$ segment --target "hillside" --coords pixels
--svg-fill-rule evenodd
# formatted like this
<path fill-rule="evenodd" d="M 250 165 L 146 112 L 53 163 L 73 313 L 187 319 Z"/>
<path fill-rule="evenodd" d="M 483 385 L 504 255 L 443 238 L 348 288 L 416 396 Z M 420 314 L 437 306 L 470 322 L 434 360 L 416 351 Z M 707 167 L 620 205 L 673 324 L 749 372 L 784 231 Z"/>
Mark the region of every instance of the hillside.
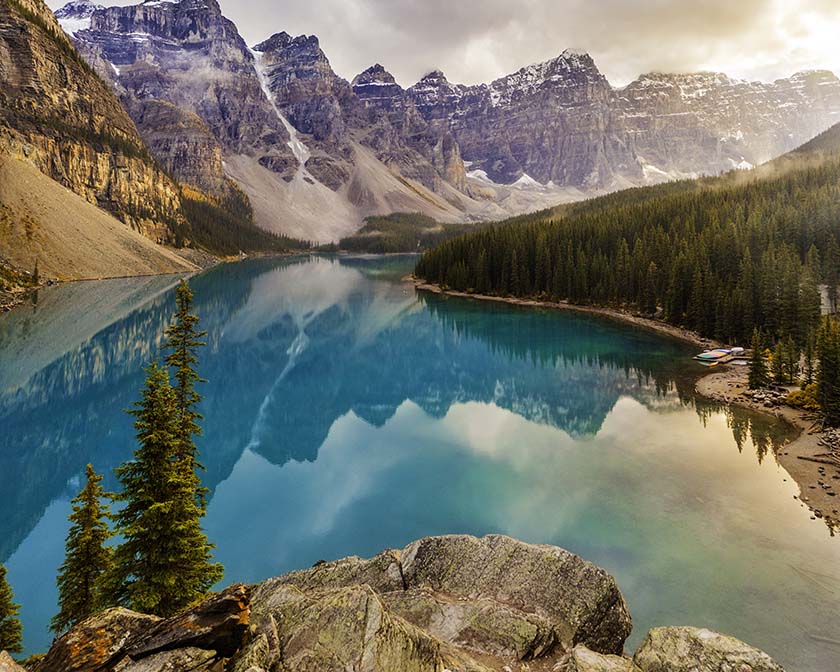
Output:
<path fill-rule="evenodd" d="M 424 255 L 417 264 L 417 276 L 454 289 L 506 296 L 544 298 L 582 304 L 617 307 L 657 317 L 708 337 L 746 343 L 757 326 L 774 338 L 789 337 L 802 345 L 810 338 L 820 316 L 818 282 L 837 288 L 840 266 L 837 223 L 840 219 L 840 157 L 828 155 L 804 162 L 791 160 L 747 173 L 737 171 L 721 177 L 673 183 L 650 188 L 630 190 L 527 217 L 447 242 Z"/>
<path fill-rule="evenodd" d="M 134 275 L 146 275 L 194 271 L 195 267 L 170 250 L 158 245 L 38 171 L 34 166 L 21 160 L 0 156 L 0 258 L 13 267 L 34 272 L 37 263 L 41 279 L 75 280 Z"/>
<path fill-rule="evenodd" d="M 363 226 L 355 235 L 341 239 L 338 246 L 342 251 L 380 254 L 422 251 L 446 240 L 471 231 L 476 225 L 462 224 L 442 224 L 427 216 L 417 213 L 395 213 L 388 216 L 368 217 Z"/>
<path fill-rule="evenodd" d="M 590 55 L 573 49 L 486 83 L 467 86 L 450 82 L 440 70 L 433 70 L 405 89 L 384 66 L 375 63 L 348 82 L 336 73 L 317 35 L 291 35 L 266 19 L 266 39 L 250 48 L 216 0 L 185 0 L 105 7 L 78 0 L 57 11 L 60 21 L 88 62 L 117 92 L 155 158 L 178 179 L 218 197 L 234 180 L 252 201 L 255 222 L 266 230 L 329 244 L 358 231 L 366 217 L 416 211 L 445 223 L 495 220 L 617 190 L 755 166 L 787 152 L 833 124 L 840 113 L 840 80 L 829 71 L 807 71 L 771 83 L 737 80 L 720 73 L 644 74 L 622 89 L 612 86 Z"/>
<path fill-rule="evenodd" d="M 25 159 L 46 175 L 91 203 L 101 207 L 132 228 L 157 241 L 174 240 L 175 229 L 185 224 L 181 215 L 178 185 L 157 166 L 139 135 L 133 122 L 109 88 L 78 54 L 51 12 L 41 0 L 0 0 L 0 154 Z"/>

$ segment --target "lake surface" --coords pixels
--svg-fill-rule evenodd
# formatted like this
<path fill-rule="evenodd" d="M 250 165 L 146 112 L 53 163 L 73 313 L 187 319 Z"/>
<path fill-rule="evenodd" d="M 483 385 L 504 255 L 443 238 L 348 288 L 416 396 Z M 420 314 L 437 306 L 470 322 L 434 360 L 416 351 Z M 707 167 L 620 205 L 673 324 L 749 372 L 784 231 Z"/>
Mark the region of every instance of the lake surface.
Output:
<path fill-rule="evenodd" d="M 654 625 L 697 625 L 725 631 L 767 651 L 794 672 L 836 671 L 839 662 L 840 615 L 840 542 L 793 497 L 798 490 L 774 459 L 774 449 L 791 437 L 788 430 L 763 416 L 734 411 L 694 398 L 691 351 L 678 342 L 598 318 L 418 294 L 399 279 L 412 268 L 413 258 L 258 260 L 219 267 L 191 280 L 198 311 L 209 334 L 202 358 L 205 429 L 200 445 L 212 494 L 205 526 L 226 569 L 225 582 L 253 581 L 351 554 L 367 556 L 425 535 L 451 533 L 498 533 L 565 547 L 606 568 L 617 578 L 634 618 L 633 649 Z M 5 562 L 22 611 L 28 653 L 48 648 L 47 623 L 56 610 L 55 573 L 62 560 L 70 504 L 88 461 L 107 475 L 106 486 L 115 487 L 111 469 L 132 456 L 132 419 L 123 413 L 137 397 L 146 364 L 155 357 L 173 306 L 173 278 L 147 278 L 70 285 L 40 294 L 38 302 L 0 318 L 0 562 Z"/>

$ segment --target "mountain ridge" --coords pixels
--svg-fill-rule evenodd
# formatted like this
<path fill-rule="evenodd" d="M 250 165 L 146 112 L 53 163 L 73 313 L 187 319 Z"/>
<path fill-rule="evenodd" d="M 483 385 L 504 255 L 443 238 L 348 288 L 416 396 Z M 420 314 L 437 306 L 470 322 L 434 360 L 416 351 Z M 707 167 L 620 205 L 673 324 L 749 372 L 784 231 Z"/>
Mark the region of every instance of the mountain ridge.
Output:
<path fill-rule="evenodd" d="M 799 146 L 840 119 L 840 79 L 826 71 L 806 71 L 769 83 L 738 80 L 721 73 L 647 73 L 623 87 L 613 87 L 589 54 L 576 48 L 481 85 L 452 84 L 440 70 L 433 70 L 406 89 L 379 63 L 346 81 L 334 71 L 317 35 L 293 36 L 281 29 L 250 50 L 216 1 L 186 0 L 104 8 L 79 0 L 59 11 L 85 58 L 114 85 L 156 157 L 175 175 L 211 190 L 233 179 L 254 201 L 259 225 L 270 230 L 300 236 L 309 230 L 323 243 L 357 231 L 366 216 L 413 210 L 445 222 L 493 220 L 611 191 L 756 166 Z M 189 147 L 176 154 L 170 133 L 149 129 L 147 108 L 163 102 L 201 118 L 211 133 L 202 135 L 194 124 L 194 153 L 221 160 L 191 160 Z M 258 52 L 266 80 L 260 88 L 254 71 Z M 289 144 L 305 148 L 303 169 Z M 220 118 L 214 97 L 228 114 Z M 281 122 L 269 120 L 275 105 Z"/>

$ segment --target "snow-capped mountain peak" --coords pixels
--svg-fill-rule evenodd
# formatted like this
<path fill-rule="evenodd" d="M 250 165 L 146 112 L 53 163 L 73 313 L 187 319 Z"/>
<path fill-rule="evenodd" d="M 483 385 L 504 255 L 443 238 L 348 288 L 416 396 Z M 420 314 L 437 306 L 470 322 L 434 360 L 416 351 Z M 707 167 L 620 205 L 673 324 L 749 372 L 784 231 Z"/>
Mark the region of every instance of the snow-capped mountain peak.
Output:
<path fill-rule="evenodd" d="M 89 29 L 91 24 L 91 16 L 97 11 L 105 8 L 101 5 L 96 4 L 88 0 L 73 0 L 56 11 L 55 15 L 63 29 L 68 35 L 72 36 L 81 31 Z"/>

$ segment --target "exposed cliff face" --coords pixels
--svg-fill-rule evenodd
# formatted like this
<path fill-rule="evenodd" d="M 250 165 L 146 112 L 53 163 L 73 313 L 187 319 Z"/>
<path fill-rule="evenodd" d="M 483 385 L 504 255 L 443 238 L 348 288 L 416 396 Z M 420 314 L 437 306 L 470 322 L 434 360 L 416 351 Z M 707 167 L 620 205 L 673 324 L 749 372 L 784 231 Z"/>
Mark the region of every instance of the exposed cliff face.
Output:
<path fill-rule="evenodd" d="M 422 211 L 445 221 L 461 220 L 480 207 L 458 190 L 464 186 L 463 166 L 453 139 L 441 142 L 446 134 L 414 135 L 410 140 L 386 118 L 365 109 L 349 84 L 334 73 L 316 38 L 278 33 L 250 51 L 215 1 L 147 2 L 130 7 L 99 8 L 79 0 L 60 11 L 62 22 L 91 66 L 112 82 L 157 159 L 181 180 L 218 194 L 228 176 L 236 180 L 250 197 L 258 223 L 268 229 L 328 242 L 357 229 L 366 215 L 391 212 L 393 207 Z M 210 138 L 191 115 L 195 115 L 206 125 Z M 415 121 L 427 131 L 427 125 L 415 111 Z"/>
<path fill-rule="evenodd" d="M 152 160 L 135 126 L 107 85 L 98 78 L 78 55 L 43 0 L 0 0 L 0 152 L 29 161 L 45 174 L 90 202 L 103 208 L 148 237 L 161 241 L 170 239 L 173 227 L 180 223 L 179 188 Z"/>
<path fill-rule="evenodd" d="M 612 88 L 589 55 L 568 50 L 555 59 L 525 68 L 488 84 L 465 86 L 451 84 L 440 71 L 433 71 L 404 92 L 380 65 L 367 70 L 354 80 L 354 90 L 367 106 L 390 111 L 412 104 L 436 131 L 449 130 L 456 140 L 474 178 L 508 184 L 521 180 L 581 188 L 587 192 L 657 182 L 677 177 L 706 174 L 757 165 L 790 150 L 826 129 L 840 117 L 840 81 L 830 72 L 810 72 L 769 83 L 739 81 L 714 72 L 683 75 L 647 74 L 621 90 Z"/>
<path fill-rule="evenodd" d="M 495 182 L 513 183 L 525 174 L 543 184 L 553 183 L 592 189 L 623 186 L 617 177 L 632 181 L 643 178 L 631 140 L 618 123 L 612 105 L 613 90 L 588 55 L 567 51 L 556 59 L 526 68 L 486 85 L 468 87 L 451 84 L 441 72 L 433 71 L 408 90 L 408 95 L 422 115 L 436 127 L 450 130 L 460 145 L 465 159 L 471 162 L 473 170 L 481 170 Z"/>
<path fill-rule="evenodd" d="M 185 0 L 181 2 L 150 2 L 128 7 L 91 8 L 77 5 L 75 13 L 68 7 L 61 11 L 63 25 L 72 32 L 83 54 L 95 67 L 98 58 L 110 65 L 112 80 L 142 132 L 149 137 L 156 156 L 185 181 L 200 186 L 219 188 L 224 182 L 224 172 L 220 160 L 203 161 L 208 156 L 220 153 L 247 154 L 281 175 L 291 176 L 296 168 L 296 161 L 287 144 L 289 135 L 264 95 L 254 67 L 253 57 L 232 23 L 223 16 L 216 0 Z M 188 126 L 189 141 L 201 156 L 172 148 L 182 141 L 178 136 L 180 126 Z M 177 112 L 170 107 L 167 119 L 161 119 L 162 108 L 158 103 L 167 103 L 181 110 L 180 121 L 175 119 Z M 212 134 L 212 138 L 197 125 L 197 116 Z M 155 111 L 149 116 L 149 103 Z"/>
<path fill-rule="evenodd" d="M 451 536 L 422 539 L 401 550 L 388 550 L 371 559 L 348 558 L 266 581 L 252 589 L 237 585 L 178 616 L 164 620 L 114 608 L 85 621 L 57 640 L 47 655 L 33 667 L 34 672 L 86 672 L 167 670 L 173 672 L 312 670 L 350 669 L 365 672 L 399 671 L 410 672 L 489 672 L 499 670 L 554 670 L 558 672 L 653 672 L 702 670 L 784 671 L 769 656 L 731 637 L 696 628 L 659 628 L 652 630 L 633 659 L 623 656 L 623 644 L 630 631 L 630 617 L 613 578 L 601 569 L 560 548 L 530 545 L 502 536 L 484 537 Z"/>
<path fill-rule="evenodd" d="M 617 93 L 621 122 L 633 139 L 641 162 L 650 176 L 662 171 L 673 176 L 712 173 L 758 165 L 790 151 L 823 131 L 840 117 L 840 80 L 829 72 L 810 72 L 769 83 L 734 80 L 721 73 L 701 73 L 686 75 L 655 74 L 644 75 Z"/>
<path fill-rule="evenodd" d="M 113 84 L 158 160 L 180 179 L 218 194 L 230 176 L 250 195 L 258 221 L 265 228 L 324 241 L 355 231 L 365 215 L 389 213 L 394 208 L 418 211 L 445 221 L 496 218 L 625 187 L 755 165 L 800 145 L 840 118 L 840 81 L 829 72 L 804 73 L 769 84 L 737 81 L 720 74 L 646 75 L 623 89 L 613 89 L 589 55 L 572 50 L 484 85 L 467 86 L 452 84 L 437 70 L 406 90 L 379 63 L 347 82 L 336 74 L 316 37 L 278 32 L 250 51 L 215 0 L 148 1 L 131 7 L 102 8 L 84 0 L 76 0 L 58 13 L 90 65 Z"/>

